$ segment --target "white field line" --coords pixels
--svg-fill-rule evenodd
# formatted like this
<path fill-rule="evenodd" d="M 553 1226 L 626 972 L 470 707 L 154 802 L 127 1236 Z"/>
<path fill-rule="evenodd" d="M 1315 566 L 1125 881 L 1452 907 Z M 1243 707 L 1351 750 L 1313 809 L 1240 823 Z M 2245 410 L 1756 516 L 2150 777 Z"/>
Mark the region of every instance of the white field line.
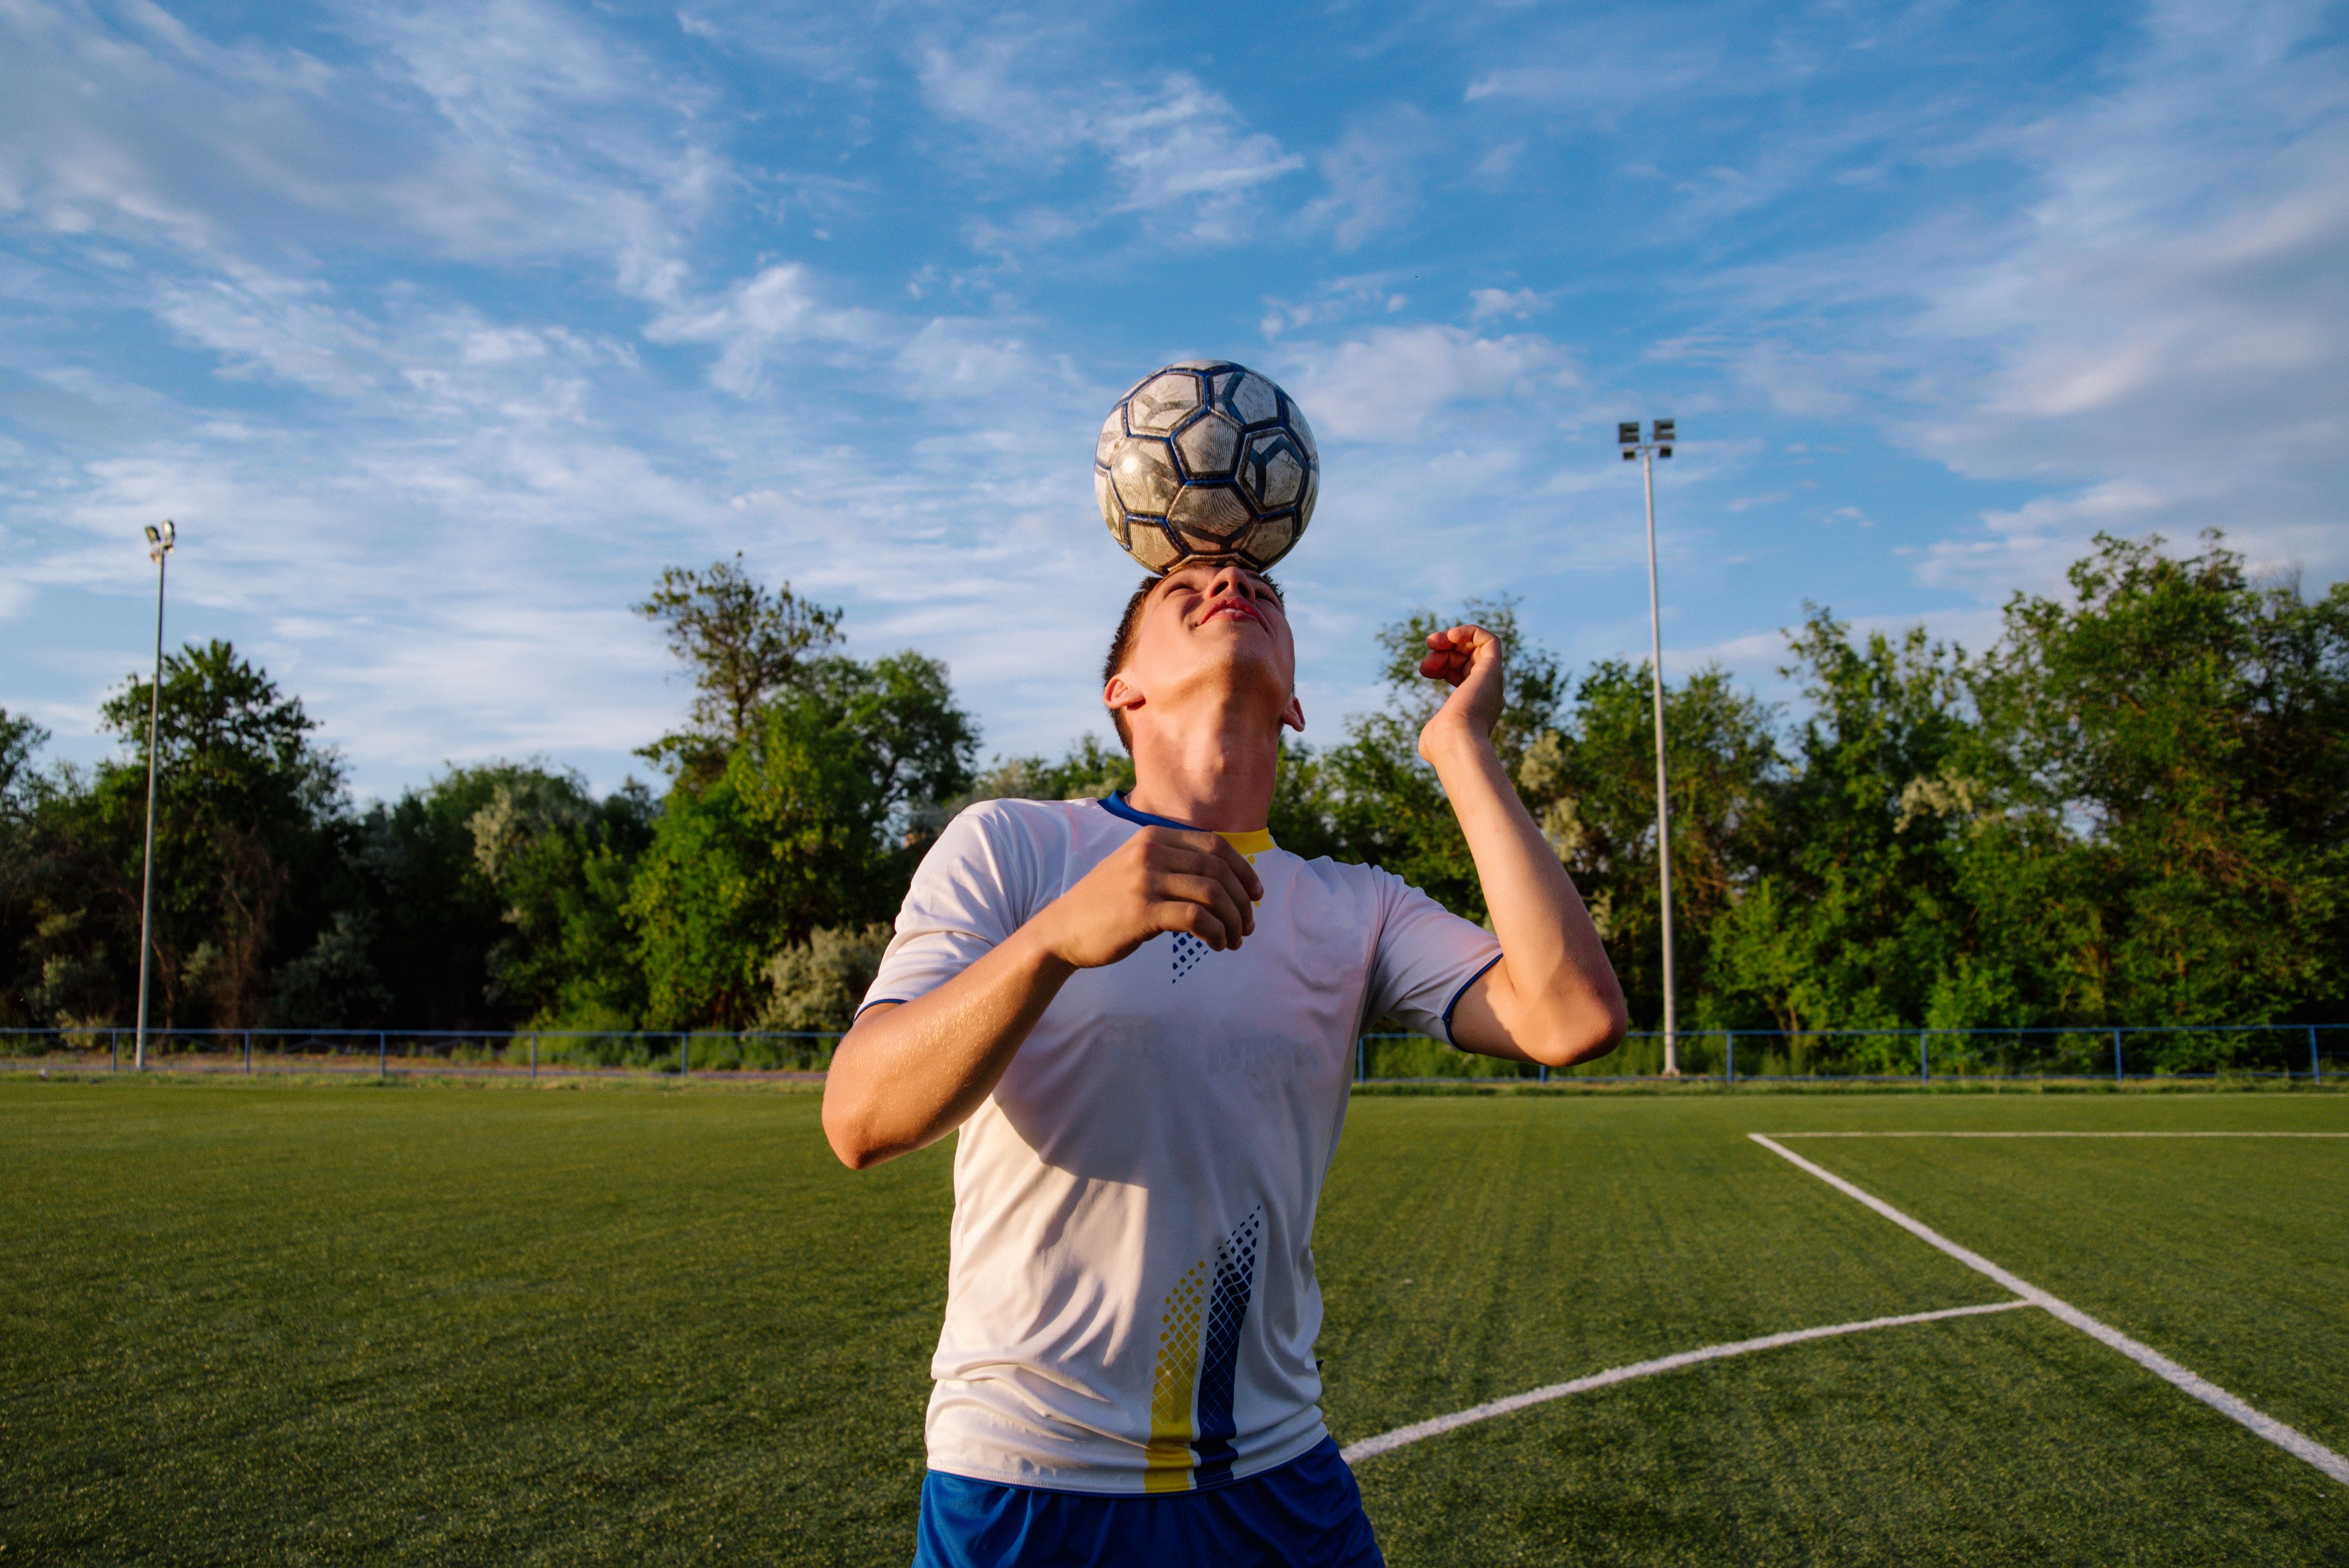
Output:
<path fill-rule="evenodd" d="M 2349 1459 L 2310 1439 L 2150 1348 L 1949 1239 L 1840 1177 L 1800 1157 L 1763 1133 L 1749 1133 L 1754 1141 L 1883 1216 L 1939 1250 L 2086 1334 L 2117 1350 L 2168 1382 L 2345 1485 L 2349 1485 Z"/>
<path fill-rule="evenodd" d="M 1736 1342 L 1723 1343 L 1609 1369 L 1567 1382 L 1547 1386 L 1394 1429 L 1346 1446 L 1340 1455 L 1350 1465 L 1416 1441 L 1565 1397 L 1691 1366 L 1806 1341 L 1950 1318 L 2004 1312 L 2037 1304 L 2027 1300 L 2011 1300 L 1796 1330 Z"/>
<path fill-rule="evenodd" d="M 2050 1130 L 2003 1131 L 1918 1130 L 1885 1130 L 1881 1131 L 1796 1131 L 1768 1134 L 1773 1138 L 1937 1138 L 2009 1139 L 2039 1138 L 2092 1139 L 2252 1138 L 2273 1139 L 2349 1139 L 2349 1131 L 2216 1131 L 2196 1130 L 2161 1131 L 2070 1131 Z"/>

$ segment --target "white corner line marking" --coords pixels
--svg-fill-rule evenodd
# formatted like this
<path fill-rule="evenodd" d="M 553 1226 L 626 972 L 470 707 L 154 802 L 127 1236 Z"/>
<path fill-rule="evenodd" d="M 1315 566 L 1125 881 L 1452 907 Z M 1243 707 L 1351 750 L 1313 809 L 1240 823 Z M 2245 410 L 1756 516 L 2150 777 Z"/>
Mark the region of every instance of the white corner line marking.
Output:
<path fill-rule="evenodd" d="M 1842 1178 L 1801 1157 L 1760 1132 L 1747 1134 L 1753 1140 L 1885 1217 L 1932 1246 L 2093 1337 L 2116 1349 L 2169 1383 L 2344 1484 L 2349 1486 L 2349 1460 L 2259 1410 L 2164 1356 L 1953 1242 Z"/>
<path fill-rule="evenodd" d="M 2009 1300 L 1796 1330 L 1742 1341 L 1723 1343 L 1609 1369 L 1569 1381 L 1547 1386 L 1406 1426 L 1347 1445 L 1340 1456 L 1350 1465 L 1457 1429 L 1572 1395 L 1694 1365 L 1807 1341 L 1951 1318 L 2005 1312 L 2039 1304 L 2027 1300 Z"/>

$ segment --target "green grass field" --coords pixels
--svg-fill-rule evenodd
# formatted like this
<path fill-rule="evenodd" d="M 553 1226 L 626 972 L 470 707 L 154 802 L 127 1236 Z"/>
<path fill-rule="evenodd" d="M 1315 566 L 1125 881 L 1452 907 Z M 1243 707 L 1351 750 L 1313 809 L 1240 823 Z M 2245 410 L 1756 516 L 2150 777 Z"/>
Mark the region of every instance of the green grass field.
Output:
<path fill-rule="evenodd" d="M 927 1357 L 942 1305 L 948 1149 L 855 1176 L 831 1161 L 810 1094 L 716 1089 L 309 1087 L 279 1083 L 40 1083 L 0 1081 L 0 1568 L 8 1563 L 904 1562 L 909 1556 Z M 2043 1313 L 2027 1309 L 1800 1344 L 1574 1396 L 1364 1460 L 1358 1474 L 1393 1563 L 2349 1562 L 2349 1491 Z M 1357 1099 L 1319 1229 L 1329 1417 L 1342 1441 L 1629 1361 L 1790 1329 L 2002 1299 L 2004 1292 L 1746 1139 L 1747 1131 L 2021 1130 L 2349 1131 L 2349 1097 L 2303 1092 L 2250 1095 L 1544 1095 Z M 1800 1139 L 1788 1146 L 2330 1445 L 2349 1451 L 2349 1140 L 1982 1140 Z"/>

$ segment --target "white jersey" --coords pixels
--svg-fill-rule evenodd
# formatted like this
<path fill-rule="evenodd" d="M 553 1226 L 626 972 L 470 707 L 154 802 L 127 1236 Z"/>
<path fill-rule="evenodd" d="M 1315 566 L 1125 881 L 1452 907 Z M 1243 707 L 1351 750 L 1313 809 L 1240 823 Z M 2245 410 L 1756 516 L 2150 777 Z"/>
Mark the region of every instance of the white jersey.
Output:
<path fill-rule="evenodd" d="M 929 1467 L 976 1480 L 1108 1494 L 1210 1488 L 1289 1461 L 1325 1436 L 1313 1348 L 1323 1314 L 1309 1245 L 1319 1190 L 1340 1140 L 1359 1033 L 1383 1014 L 1444 1040 L 1458 995 L 1500 955 L 1494 937 L 1384 871 L 1283 852 L 1263 833 L 1229 835 L 1264 884 L 1255 931 L 1237 952 L 1216 953 L 1187 934 L 1160 934 L 1117 965 L 1076 972 L 1046 1010 L 992 1093 L 958 1133 L 948 1299 L 926 1425 Z M 947 982 L 1061 894 L 1146 823 L 1172 826 L 1112 799 L 1061 803 L 995 799 L 970 807 L 949 825 L 917 872 L 866 1003 L 911 1000 Z"/>

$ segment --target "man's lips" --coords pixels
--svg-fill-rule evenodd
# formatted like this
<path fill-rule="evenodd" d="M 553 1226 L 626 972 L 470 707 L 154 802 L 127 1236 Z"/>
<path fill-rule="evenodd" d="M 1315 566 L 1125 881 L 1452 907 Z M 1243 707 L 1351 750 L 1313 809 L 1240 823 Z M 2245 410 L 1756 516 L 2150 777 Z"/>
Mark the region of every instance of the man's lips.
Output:
<path fill-rule="evenodd" d="M 1199 624 L 1204 625 L 1221 615 L 1228 614 L 1262 625 L 1262 615 L 1247 601 L 1235 598 L 1226 598 L 1214 603 L 1201 618 Z"/>

